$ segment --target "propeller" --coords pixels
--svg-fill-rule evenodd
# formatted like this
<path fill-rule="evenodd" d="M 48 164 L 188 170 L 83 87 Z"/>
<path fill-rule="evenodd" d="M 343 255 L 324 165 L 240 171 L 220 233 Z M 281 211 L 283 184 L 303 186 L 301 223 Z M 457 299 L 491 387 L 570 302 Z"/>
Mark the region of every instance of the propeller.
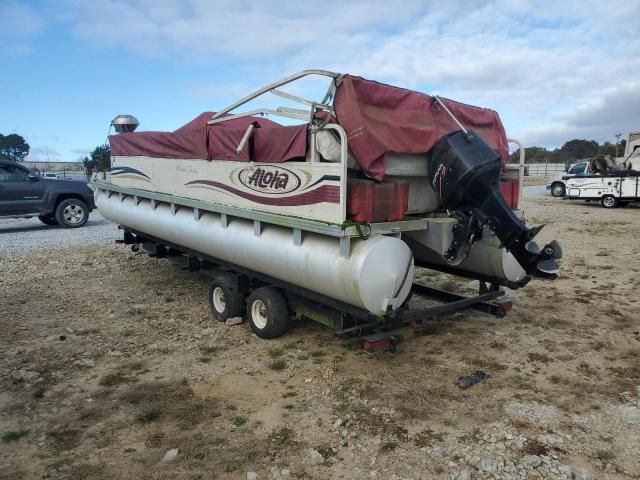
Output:
<path fill-rule="evenodd" d="M 553 241 L 546 245 L 544 249 L 544 253 L 554 259 L 558 259 L 562 258 L 563 254 L 562 248 L 560 244 L 557 240 L 553 240 Z"/>

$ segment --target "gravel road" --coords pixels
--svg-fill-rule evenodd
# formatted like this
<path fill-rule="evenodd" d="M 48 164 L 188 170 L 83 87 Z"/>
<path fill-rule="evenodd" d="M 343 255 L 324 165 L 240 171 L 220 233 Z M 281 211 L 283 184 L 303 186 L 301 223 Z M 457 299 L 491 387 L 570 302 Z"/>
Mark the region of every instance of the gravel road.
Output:
<path fill-rule="evenodd" d="M 546 189 L 545 185 L 538 185 L 534 186 L 525 186 L 523 189 L 523 198 L 538 197 L 550 195 Z"/>
<path fill-rule="evenodd" d="M 0 219 L 0 256 L 13 253 L 83 245 L 102 244 L 110 244 L 123 235 L 118 231 L 117 225 L 107 220 L 97 211 L 93 211 L 87 223 L 80 228 L 68 229 L 57 226 L 46 226 L 37 218 L 26 219 L 18 218 Z"/>

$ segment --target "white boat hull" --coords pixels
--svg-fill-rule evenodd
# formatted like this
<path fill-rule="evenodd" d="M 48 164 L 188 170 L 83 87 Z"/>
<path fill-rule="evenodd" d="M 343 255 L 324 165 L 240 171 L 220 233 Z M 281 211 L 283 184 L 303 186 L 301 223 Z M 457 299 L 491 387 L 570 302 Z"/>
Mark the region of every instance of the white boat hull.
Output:
<path fill-rule="evenodd" d="M 174 214 L 168 204 L 157 204 L 154 209 L 150 200 L 138 199 L 138 205 L 133 197 L 127 196 L 122 199 L 117 195 L 98 190 L 95 197 L 97 207 L 104 217 L 116 223 L 207 255 L 281 280 L 366 310 L 375 315 L 385 314 L 388 310 L 399 308 L 409 294 L 414 278 L 413 255 L 408 246 L 398 238 L 381 235 L 375 235 L 366 240 L 352 239 L 349 257 L 340 257 L 340 244 L 338 238 L 305 232 L 299 245 L 294 244 L 292 230 L 264 223 L 260 232 L 256 232 L 253 221 L 232 216 L 225 226 L 219 213 L 202 212 L 197 219 L 192 208 L 177 206 Z"/>

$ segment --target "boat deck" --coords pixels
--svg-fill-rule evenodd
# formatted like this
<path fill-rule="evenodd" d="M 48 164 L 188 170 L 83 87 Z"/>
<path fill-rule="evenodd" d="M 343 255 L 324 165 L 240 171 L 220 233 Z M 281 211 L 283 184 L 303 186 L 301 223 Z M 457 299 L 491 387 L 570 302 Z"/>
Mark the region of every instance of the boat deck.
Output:
<path fill-rule="evenodd" d="M 196 215 L 202 212 L 211 212 L 232 217 L 237 217 L 298 230 L 341 238 L 364 237 L 379 234 L 397 234 L 404 231 L 425 230 L 428 226 L 428 219 L 424 218 L 407 216 L 403 221 L 372 223 L 359 223 L 347 222 L 343 224 L 333 224 L 315 220 L 292 216 L 281 215 L 249 209 L 243 209 L 222 204 L 207 202 L 200 200 L 119 186 L 105 181 L 92 181 L 91 185 L 94 190 L 99 190 L 119 195 L 123 199 L 126 195 L 138 199 L 148 199 L 152 201 L 171 205 L 172 210 L 181 206 L 193 208 Z"/>

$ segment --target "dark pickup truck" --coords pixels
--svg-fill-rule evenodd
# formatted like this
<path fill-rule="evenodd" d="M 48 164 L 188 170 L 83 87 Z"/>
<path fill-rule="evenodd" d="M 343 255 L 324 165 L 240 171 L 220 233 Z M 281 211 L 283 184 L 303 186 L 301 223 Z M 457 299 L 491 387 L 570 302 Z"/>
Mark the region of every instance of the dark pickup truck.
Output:
<path fill-rule="evenodd" d="M 49 179 L 43 178 L 34 172 L 15 162 L 0 161 L 0 217 L 23 217 L 28 218 L 36 216 L 44 223 L 48 225 L 59 225 L 69 228 L 79 227 L 85 224 L 89 217 L 90 211 L 95 208 L 93 193 L 86 181 L 80 180 Z"/>

